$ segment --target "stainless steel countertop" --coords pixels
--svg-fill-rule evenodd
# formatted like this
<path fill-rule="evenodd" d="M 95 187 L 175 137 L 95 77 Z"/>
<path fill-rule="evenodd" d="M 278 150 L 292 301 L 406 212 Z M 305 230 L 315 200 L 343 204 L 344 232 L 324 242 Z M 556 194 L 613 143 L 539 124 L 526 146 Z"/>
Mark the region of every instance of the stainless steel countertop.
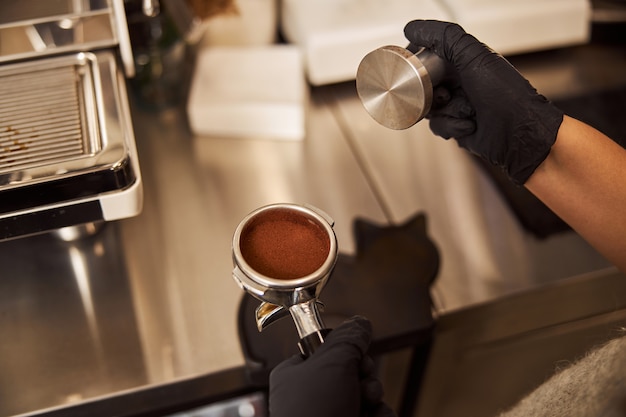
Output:
<path fill-rule="evenodd" d="M 194 137 L 188 130 L 185 112 L 178 108 L 157 112 L 134 106 L 133 116 L 144 184 L 144 208 L 141 216 L 105 225 L 97 235 L 72 244 L 56 240 L 49 234 L 0 243 L 1 274 L 0 288 L 0 416 L 36 412 L 45 408 L 72 404 L 126 390 L 168 383 L 181 379 L 218 372 L 244 365 L 237 334 L 236 313 L 242 292 L 231 277 L 231 237 L 241 218 L 259 206 L 276 202 L 310 203 L 330 213 L 335 220 L 340 252 L 352 252 L 351 221 L 354 216 L 363 216 L 383 223 L 386 219 L 325 101 L 325 92 L 311 95 L 306 141 L 293 142 L 268 140 Z"/>
<path fill-rule="evenodd" d="M 539 242 L 523 231 L 496 190 L 455 143 L 434 138 L 425 122 L 405 131 L 393 132 L 378 126 L 360 106 L 352 83 L 312 89 L 307 114 L 307 134 L 304 141 L 276 141 L 254 138 L 195 137 L 189 130 L 184 112 L 180 107 L 156 112 L 133 105 L 133 118 L 145 190 L 144 210 L 140 216 L 108 224 L 96 235 L 75 243 L 60 242 L 48 234 L 0 243 L 0 416 L 51 414 L 68 406 L 84 405 L 139 391 L 170 385 L 239 369 L 244 365 L 237 334 L 236 313 L 242 292 L 232 280 L 230 245 L 233 230 L 243 217 L 258 206 L 278 202 L 310 203 L 333 216 L 341 253 L 355 252 L 351 228 L 354 217 L 363 217 L 380 223 L 401 222 L 419 210 L 427 212 L 430 233 L 442 252 L 442 267 L 434 288 L 438 311 L 449 311 L 548 282 L 606 267 L 607 263 L 574 233 L 567 233 Z"/>

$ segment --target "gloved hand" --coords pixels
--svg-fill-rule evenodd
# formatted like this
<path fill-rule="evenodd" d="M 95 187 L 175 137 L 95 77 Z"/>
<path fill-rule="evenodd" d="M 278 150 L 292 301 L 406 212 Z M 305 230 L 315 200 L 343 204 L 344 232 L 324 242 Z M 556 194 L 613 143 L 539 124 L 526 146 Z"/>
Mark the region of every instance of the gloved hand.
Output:
<path fill-rule="evenodd" d="M 426 47 L 453 65 L 452 78 L 434 92 L 433 106 L 429 115 L 430 127 L 434 133 L 447 139 L 453 137 L 463 147 L 505 170 L 509 177 L 518 185 L 524 184 L 549 153 L 563 118 L 563 113 L 535 90 L 530 84 L 509 62 L 455 24 L 446 22 L 415 20 L 407 24 L 404 31 L 406 37 L 413 45 Z"/>
<path fill-rule="evenodd" d="M 371 323 L 363 317 L 352 317 L 330 332 L 325 341 L 313 354 L 305 360 L 298 355 L 284 361 L 273 369 L 270 375 L 269 408 L 271 417 L 394 417 L 393 411 L 382 402 L 383 391 L 381 383 L 374 375 L 374 363 L 366 353 L 371 340 Z"/>

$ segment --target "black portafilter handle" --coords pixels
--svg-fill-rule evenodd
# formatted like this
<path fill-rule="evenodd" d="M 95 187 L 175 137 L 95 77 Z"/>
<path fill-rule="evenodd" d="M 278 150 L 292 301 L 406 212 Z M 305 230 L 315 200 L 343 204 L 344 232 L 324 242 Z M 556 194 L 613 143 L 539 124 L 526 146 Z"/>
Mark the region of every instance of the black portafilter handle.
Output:
<path fill-rule="evenodd" d="M 314 353 L 324 342 L 331 330 L 325 326 L 320 315 L 319 307 L 323 308 L 323 304 L 318 299 L 312 299 L 302 303 L 293 305 L 288 309 L 296 326 L 300 338 L 298 344 L 302 357 L 306 359 Z"/>
<path fill-rule="evenodd" d="M 331 331 L 332 329 L 325 328 L 314 332 L 307 335 L 299 340 L 298 344 L 302 357 L 306 359 L 312 355 L 324 342 L 327 336 Z"/>

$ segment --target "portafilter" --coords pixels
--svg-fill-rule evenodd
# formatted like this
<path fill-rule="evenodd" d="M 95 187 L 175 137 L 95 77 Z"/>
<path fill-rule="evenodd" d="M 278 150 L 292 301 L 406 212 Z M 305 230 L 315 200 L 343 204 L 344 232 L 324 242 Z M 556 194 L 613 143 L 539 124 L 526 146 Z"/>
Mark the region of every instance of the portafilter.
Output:
<path fill-rule="evenodd" d="M 232 251 L 234 267 L 232 274 L 239 286 L 261 302 L 254 313 L 259 332 L 280 318 L 291 315 L 297 329 L 300 339 L 298 345 L 303 356 L 308 357 L 322 344 L 329 329 L 325 328 L 320 313 L 319 295 L 327 282 L 337 259 L 337 240 L 333 229 L 334 221 L 320 209 L 307 205 L 287 204 L 281 203 L 260 207 L 249 214 L 240 222 L 235 231 L 232 244 Z"/>

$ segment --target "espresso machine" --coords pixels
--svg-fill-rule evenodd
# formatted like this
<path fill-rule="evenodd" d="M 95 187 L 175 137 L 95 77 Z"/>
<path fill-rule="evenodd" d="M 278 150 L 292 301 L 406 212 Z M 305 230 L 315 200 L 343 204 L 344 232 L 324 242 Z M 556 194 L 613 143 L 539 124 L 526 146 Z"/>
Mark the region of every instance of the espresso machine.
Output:
<path fill-rule="evenodd" d="M 115 220 L 138 215 L 142 206 L 142 184 L 125 83 L 135 72 L 123 0 L 20 0 L 20 2 L 0 2 L 0 241 L 44 232 Z"/>

